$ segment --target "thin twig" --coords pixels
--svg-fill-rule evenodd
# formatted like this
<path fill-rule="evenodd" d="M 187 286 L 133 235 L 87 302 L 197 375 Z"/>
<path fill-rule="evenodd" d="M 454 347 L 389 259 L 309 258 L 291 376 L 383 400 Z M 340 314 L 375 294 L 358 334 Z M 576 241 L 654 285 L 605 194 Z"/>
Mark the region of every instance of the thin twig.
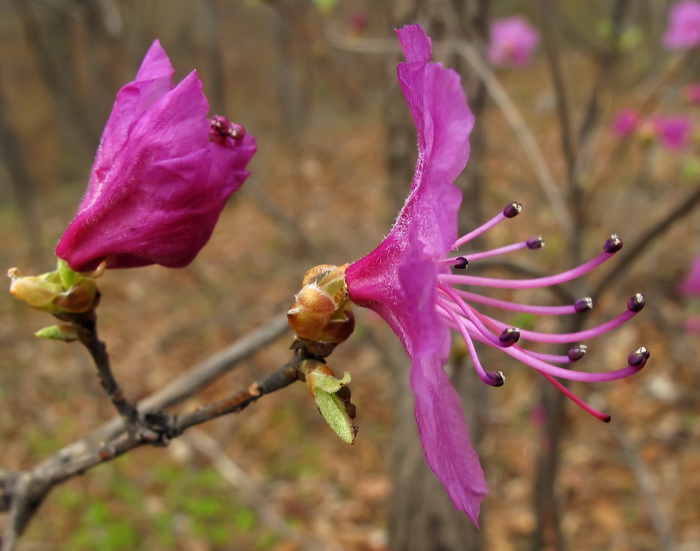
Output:
<path fill-rule="evenodd" d="M 483 81 L 490 95 L 503 114 L 520 143 L 523 150 L 530 162 L 538 182 L 557 222 L 567 237 L 571 236 L 573 230 L 567 207 L 561 192 L 552 174 L 536 139 L 512 100 L 493 72 L 480 57 L 477 50 L 468 43 L 461 41 L 452 43 L 452 48 L 470 64 Z"/>
<path fill-rule="evenodd" d="M 554 7 L 549 0 L 538 0 L 541 16 L 540 20 L 546 57 L 556 99 L 557 113 L 559 122 L 562 153 L 567 165 L 570 180 L 569 184 L 573 187 L 577 183 L 573 180 L 577 149 L 572 136 L 569 102 L 559 57 L 559 49 L 552 24 L 552 11 Z"/>
<path fill-rule="evenodd" d="M 605 290 L 612 281 L 619 278 L 623 273 L 631 268 L 634 262 L 641 254 L 650 242 L 658 238 L 678 221 L 692 212 L 700 203 L 700 182 L 698 182 L 693 191 L 683 198 L 660 220 L 639 237 L 634 244 L 624 249 L 619 260 L 615 263 L 615 267 L 598 283 L 591 296 L 595 299 Z"/>
<path fill-rule="evenodd" d="M 97 333 L 97 320 L 94 308 L 84 314 L 77 315 L 74 322 L 76 326 L 80 343 L 87 349 L 91 356 L 97 370 L 100 383 L 110 400 L 124 420 L 129 430 L 135 430 L 139 422 L 138 409 L 126 398 L 112 372 L 110 362 L 105 343 L 100 340 Z"/>

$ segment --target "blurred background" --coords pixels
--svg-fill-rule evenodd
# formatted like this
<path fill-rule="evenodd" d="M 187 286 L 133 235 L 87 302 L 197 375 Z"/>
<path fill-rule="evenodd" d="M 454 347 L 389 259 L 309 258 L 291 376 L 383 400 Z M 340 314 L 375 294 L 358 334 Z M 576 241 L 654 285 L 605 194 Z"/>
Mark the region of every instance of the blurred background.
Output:
<path fill-rule="evenodd" d="M 576 296 L 595 295 L 597 307 L 583 321 L 588 327 L 614 317 L 637 290 L 647 295 L 647 309 L 632 323 L 591 343 L 584 369 L 599 370 L 623 368 L 628 352 L 644 344 L 653 353 L 645 371 L 630 379 L 609 384 L 574 384 L 571 389 L 614 417 L 606 426 L 544 387 L 536 374 L 492 350 L 483 351 L 482 362 L 509 379 L 501 389 L 483 387 L 458 346 L 450 369 L 462 394 L 490 487 L 478 531 L 453 506 L 425 464 L 415 430 L 406 356 L 396 338 L 372 312 L 357 312 L 357 333 L 328 360 L 337 373 L 350 372 L 360 431 L 354 447 L 343 444 L 328 428 L 302 384 L 265 397 L 243 412 L 192 429 L 166 449 L 139 449 L 54 489 L 21 540 L 20 550 L 353 550 L 358 551 L 691 550 L 700 548 L 699 299 L 678 291 L 694 257 L 700 254 L 698 107 L 686 90 L 699 80 L 697 50 L 669 51 L 662 45 L 671 2 L 658 1 L 316 0 L 0 0 L 0 265 L 30 274 L 54 269 L 53 248 L 73 216 L 85 188 L 94 154 L 118 89 L 133 78 L 150 43 L 159 38 L 181 79 L 192 69 L 199 71 L 212 111 L 245 126 L 259 141 L 248 182 L 230 201 L 209 244 L 190 267 L 178 271 L 155 267 L 111 272 L 101 280 L 100 331 L 109 348 L 116 376 L 131 399 L 141 399 L 288 308 L 307 268 L 323 263 L 344 264 L 370 252 L 387 233 L 409 187 L 415 162 L 415 132 L 394 72 L 401 55 L 392 28 L 420 21 L 434 40 L 435 58 L 460 72 L 476 119 L 470 164 L 459 182 L 466 194 L 462 211 L 465 232 L 516 199 L 526 207 L 517 220 L 493 231 L 479 245 L 499 246 L 542 233 L 548 247 L 504 265 L 484 264 L 489 273 L 510 277 L 565 270 L 597 254 L 608 234 L 619 231 L 627 247 L 612 261 L 567 289 Z M 34 339 L 32 333 L 48 321 L 7 294 L 0 299 L 0 467 L 18 470 L 32 466 L 114 416 L 83 349 Z M 527 67 L 495 67 L 486 60 L 491 22 L 518 14 L 526 17 L 542 37 Z M 288 361 L 291 335 L 287 334 L 175 409 L 185 411 L 246 387 Z M 653 121 L 662 116 L 683 116 L 691 125 L 682 147 L 670 146 Z M 624 108 L 636 112 L 640 129 L 633 134 L 616 131 L 616 115 Z M 502 296 L 553 305 L 562 298 L 544 291 Z M 540 330 L 571 330 L 567 325 L 538 323 Z"/>

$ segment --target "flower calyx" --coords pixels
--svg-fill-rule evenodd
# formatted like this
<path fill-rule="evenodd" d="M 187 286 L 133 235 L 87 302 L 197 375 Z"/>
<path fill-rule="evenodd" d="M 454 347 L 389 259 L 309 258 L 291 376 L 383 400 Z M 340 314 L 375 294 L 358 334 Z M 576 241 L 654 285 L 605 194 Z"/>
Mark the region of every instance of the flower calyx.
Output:
<path fill-rule="evenodd" d="M 314 357 L 324 358 L 331 354 L 335 347 L 346 340 L 354 332 L 355 320 L 345 282 L 344 273 L 347 266 L 319 265 L 307 271 L 302 282 L 302 288 L 295 296 L 295 301 L 287 313 L 289 325 L 297 335 L 292 348 L 305 350 Z"/>
<path fill-rule="evenodd" d="M 104 264 L 100 265 L 96 270 L 90 273 L 81 273 L 73 271 L 65 261 L 59 258 L 56 270 L 36 276 L 22 276 L 18 268 L 11 268 L 8 272 L 8 276 L 11 280 L 10 292 L 14 297 L 24 301 L 34 308 L 53 315 L 61 319 L 67 320 L 73 315 L 86 313 L 94 309 L 98 304 L 100 296 L 96 281 L 104 272 Z"/>
<path fill-rule="evenodd" d="M 352 424 L 357 412 L 355 406 L 351 401 L 351 393 L 348 385 L 351 380 L 350 374 L 346 372 L 341 379 L 336 378 L 332 369 L 322 361 L 314 359 L 307 359 L 302 361 L 298 369 L 301 377 L 305 378 L 308 387 L 316 402 L 318 409 L 328 424 L 341 439 L 348 444 L 353 444 L 359 428 Z"/>

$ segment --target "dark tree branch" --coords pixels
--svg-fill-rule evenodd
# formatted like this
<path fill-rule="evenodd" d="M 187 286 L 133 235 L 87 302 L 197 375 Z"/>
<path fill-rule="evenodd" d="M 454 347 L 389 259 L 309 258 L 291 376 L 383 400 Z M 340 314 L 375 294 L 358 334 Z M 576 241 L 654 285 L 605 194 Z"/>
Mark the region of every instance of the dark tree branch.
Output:
<path fill-rule="evenodd" d="M 639 237 L 633 245 L 624 249 L 614 268 L 598 283 L 592 295 L 595 300 L 613 281 L 620 278 L 622 274 L 631 268 L 635 261 L 652 241 L 658 238 L 680 220 L 691 213 L 700 203 L 700 182 L 698 182 L 693 190 L 685 196 L 660 220 Z"/>
<path fill-rule="evenodd" d="M 270 323 L 205 362 L 164 389 L 139 403 L 147 430 L 127 430 L 131 426 L 125 421 L 138 409 L 130 404 L 117 406 L 122 417 L 113 419 L 85 438 L 66 447 L 27 471 L 0 470 L 0 511 L 8 513 L 1 551 L 13 551 L 19 538 L 45 498 L 55 486 L 100 464 L 109 461 L 143 445 L 162 445 L 191 427 L 230 413 L 238 413 L 264 395 L 285 387 L 300 378 L 295 367 L 307 357 L 304 351 L 295 351 L 293 359 L 279 370 L 228 398 L 178 417 L 153 411 L 185 399 L 219 376 L 234 364 L 276 339 L 287 329 L 286 316 L 273 319 Z M 90 327 L 91 320 L 83 319 L 80 328 L 87 334 L 81 337 L 97 364 L 101 380 L 109 397 L 118 397 L 121 392 L 111 374 L 104 344 L 97 338 L 96 329 Z"/>

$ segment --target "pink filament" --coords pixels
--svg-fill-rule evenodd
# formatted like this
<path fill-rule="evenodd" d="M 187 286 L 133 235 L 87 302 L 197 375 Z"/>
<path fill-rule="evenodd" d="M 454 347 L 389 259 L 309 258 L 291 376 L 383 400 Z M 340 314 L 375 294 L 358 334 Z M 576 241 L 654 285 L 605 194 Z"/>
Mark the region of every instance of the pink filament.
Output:
<path fill-rule="evenodd" d="M 485 287 L 489 287 L 515 289 L 522 289 L 544 287 L 555 285 L 577 278 L 586 273 L 594 269 L 614 255 L 614 253 L 601 252 L 601 254 L 576 268 L 550 276 L 540 278 L 516 280 L 460 275 L 448 273 L 438 275 L 439 279 L 441 283 L 456 284 L 475 285 Z"/>
<path fill-rule="evenodd" d="M 487 222 L 456 240 L 452 247 L 453 250 L 470 241 L 476 237 L 481 235 L 507 218 L 501 211 L 500 213 Z"/>
<path fill-rule="evenodd" d="M 546 315 L 558 315 L 573 314 L 577 313 L 575 305 L 553 306 L 541 306 L 518 303 L 501 300 L 458 289 L 453 289 L 460 297 L 475 302 L 507 310 L 528 313 Z"/>
<path fill-rule="evenodd" d="M 521 338 L 532 341 L 555 344 L 569 343 L 591 339 L 608 332 L 622 325 L 631 319 L 639 313 L 629 310 L 627 310 L 611 320 L 589 329 L 570 333 L 555 334 L 551 334 L 526 330 L 520 330 Z M 498 329 L 504 329 L 511 326 L 478 312 L 479 317 L 485 322 L 489 322 L 494 327 Z"/>

